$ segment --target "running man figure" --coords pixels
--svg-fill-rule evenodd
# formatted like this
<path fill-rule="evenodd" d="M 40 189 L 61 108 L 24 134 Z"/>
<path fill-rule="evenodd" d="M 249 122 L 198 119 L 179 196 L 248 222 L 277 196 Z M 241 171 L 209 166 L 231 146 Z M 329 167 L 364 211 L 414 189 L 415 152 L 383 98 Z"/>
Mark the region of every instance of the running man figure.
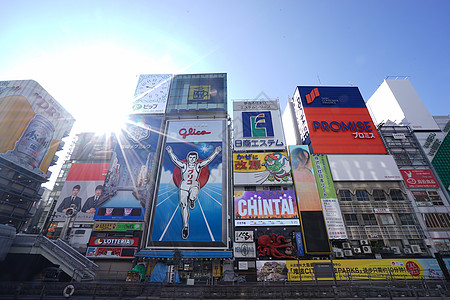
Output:
<path fill-rule="evenodd" d="M 195 202 L 197 199 L 200 188 L 199 177 L 201 169 L 209 164 L 219 154 L 222 149 L 220 146 L 215 148 L 214 152 L 209 157 L 197 163 L 198 153 L 194 151 L 188 153 L 186 158 L 187 162 L 180 161 L 173 152 L 171 146 L 167 146 L 166 149 L 172 161 L 181 171 L 181 180 L 179 184 L 179 199 L 183 224 L 182 235 L 182 239 L 187 239 L 189 232 L 189 209 L 193 209 L 195 206 Z M 188 206 L 188 200 L 189 202 L 189 207 Z"/>

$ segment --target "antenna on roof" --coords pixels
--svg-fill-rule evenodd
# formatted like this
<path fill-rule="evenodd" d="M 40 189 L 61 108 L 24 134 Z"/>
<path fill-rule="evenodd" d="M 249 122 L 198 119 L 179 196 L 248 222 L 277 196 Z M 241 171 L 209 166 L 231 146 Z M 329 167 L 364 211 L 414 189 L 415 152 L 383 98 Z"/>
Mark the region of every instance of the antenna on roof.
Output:
<path fill-rule="evenodd" d="M 318 80 L 320 85 L 322 85 L 319 75 L 317 75 Z"/>

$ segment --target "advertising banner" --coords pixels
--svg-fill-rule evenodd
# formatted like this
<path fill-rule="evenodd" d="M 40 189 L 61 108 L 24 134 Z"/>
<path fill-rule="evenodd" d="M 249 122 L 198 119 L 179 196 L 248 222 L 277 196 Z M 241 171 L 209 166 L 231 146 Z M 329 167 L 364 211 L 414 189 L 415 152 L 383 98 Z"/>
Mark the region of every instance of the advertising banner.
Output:
<path fill-rule="evenodd" d="M 94 224 L 93 231 L 115 231 L 119 232 L 130 231 L 141 231 L 143 226 L 143 223 L 133 223 L 115 222 L 111 222 L 107 223 L 103 222 L 95 222 Z"/>
<path fill-rule="evenodd" d="M 235 231 L 235 242 L 254 242 L 254 232 L 252 231 Z"/>
<path fill-rule="evenodd" d="M 339 204 L 336 193 L 331 173 L 326 155 L 313 155 L 314 164 L 313 165 L 316 181 L 318 187 L 319 195 L 321 199 L 322 208 L 328 233 L 329 239 L 347 239 L 347 235 Z"/>
<path fill-rule="evenodd" d="M 170 94 L 166 112 L 171 113 L 196 112 L 200 111 L 223 112 L 218 114 L 223 115 L 222 113 L 227 111 L 227 73 L 211 73 L 209 74 L 178 74 L 174 76 L 170 89 Z"/>
<path fill-rule="evenodd" d="M 256 261 L 257 277 L 257 281 L 261 282 L 270 281 L 284 281 L 288 280 L 288 270 L 286 261 L 264 261 Z"/>
<path fill-rule="evenodd" d="M 45 178 L 47 171 L 64 136 L 67 136 L 71 129 L 75 120 L 56 100 L 35 81 L 31 80 L 23 80 L 19 81 L 0 81 L 0 157 Z"/>
<path fill-rule="evenodd" d="M 285 148 L 285 142 L 278 101 L 236 101 L 233 103 L 234 117 L 233 121 L 234 129 L 234 151 L 240 151 L 263 150 L 281 150 Z"/>
<path fill-rule="evenodd" d="M 421 278 L 430 279 L 443 279 L 443 274 L 436 259 L 406 259 L 359 259 L 333 260 L 335 275 L 336 280 L 384 280 L 393 278 L 396 279 L 417 279 Z M 318 262 L 314 260 L 301 260 L 299 261 L 286 261 L 286 266 L 288 270 L 288 281 L 306 281 L 315 280 L 313 264 Z M 321 260 L 320 263 L 329 263 L 329 260 Z"/>
<path fill-rule="evenodd" d="M 132 248 L 112 247 L 88 247 L 86 254 L 86 257 L 93 258 L 133 258 L 137 250 L 137 248 Z"/>
<path fill-rule="evenodd" d="M 140 75 L 138 81 L 132 106 L 132 113 L 141 114 L 164 114 L 166 109 L 172 75 L 170 74 L 150 74 L 146 75 Z"/>
<path fill-rule="evenodd" d="M 103 134 L 99 135 L 93 132 L 86 133 L 82 133 L 78 134 L 78 139 L 75 146 L 71 156 L 71 160 L 75 160 L 78 162 L 110 162 L 116 144 L 116 140 L 114 134 Z"/>
<path fill-rule="evenodd" d="M 268 152 L 264 153 L 233 153 L 234 185 L 269 185 L 292 184 L 291 171 L 290 163 L 286 152 Z"/>
<path fill-rule="evenodd" d="M 293 226 L 291 227 L 268 227 L 258 228 L 255 232 L 257 251 L 257 258 L 263 260 L 272 259 L 276 260 L 281 259 L 298 259 L 298 256 L 302 254 L 303 250 L 302 248 L 296 250 L 296 244 L 294 240 L 295 234 L 299 230 L 299 226 Z"/>
<path fill-rule="evenodd" d="M 439 184 L 437 182 L 435 177 L 430 169 L 402 169 L 400 171 L 403 178 L 408 188 L 439 188 Z"/>
<path fill-rule="evenodd" d="M 320 87 L 304 86 L 298 88 L 301 99 L 298 104 L 300 107 L 295 109 L 305 114 L 312 148 L 314 153 L 386 153 L 386 150 L 375 126 L 366 107 L 365 103 L 357 87 Z"/>
<path fill-rule="evenodd" d="M 255 258 L 256 256 L 256 250 L 255 243 L 235 243 L 233 244 L 234 250 L 234 257 L 237 258 Z"/>
<path fill-rule="evenodd" d="M 156 152 L 159 141 L 162 118 L 135 116 L 126 123 L 126 127 L 118 136 L 118 140 L 108 172 L 108 175 L 105 181 L 103 208 L 106 208 L 96 213 L 95 220 L 144 220 L 144 213 L 146 204 L 151 200 L 155 183 L 153 179 L 156 173 L 155 167 L 156 157 Z"/>
<path fill-rule="evenodd" d="M 92 235 L 89 241 L 89 246 L 94 246 L 113 247 L 138 247 L 139 245 L 139 238 L 135 237 L 92 237 Z"/>
<path fill-rule="evenodd" d="M 189 246 L 210 245 L 223 247 L 226 236 L 226 208 L 227 170 L 224 158 L 227 154 L 226 135 L 226 127 L 225 120 L 187 120 L 183 121 L 169 121 L 167 128 L 167 139 L 161 155 L 161 162 L 157 200 L 153 208 L 153 213 L 149 244 L 156 246 L 163 246 L 176 244 Z"/>
<path fill-rule="evenodd" d="M 54 221 L 64 221 L 67 210 L 73 207 L 77 212 L 74 221 L 92 221 L 95 213 L 102 204 L 103 200 L 103 185 L 107 172 L 109 164 L 107 163 L 73 163 L 69 171 L 61 192 L 59 199 L 57 200 Z"/>
<path fill-rule="evenodd" d="M 309 152 L 308 146 L 302 145 L 289 146 L 294 185 L 298 203 L 303 234 L 305 250 L 306 254 L 319 253 L 329 253 L 331 250 L 329 242 L 320 199 L 316 183 L 311 154 Z"/>
<path fill-rule="evenodd" d="M 297 206 L 297 202 L 295 196 L 295 192 L 291 190 L 284 191 L 234 191 L 235 226 L 272 226 L 295 225 L 300 225 Z"/>
<path fill-rule="evenodd" d="M 329 165 L 332 175 L 334 181 L 402 181 L 402 176 L 398 168 L 394 159 L 391 155 L 371 155 L 327 155 Z"/>

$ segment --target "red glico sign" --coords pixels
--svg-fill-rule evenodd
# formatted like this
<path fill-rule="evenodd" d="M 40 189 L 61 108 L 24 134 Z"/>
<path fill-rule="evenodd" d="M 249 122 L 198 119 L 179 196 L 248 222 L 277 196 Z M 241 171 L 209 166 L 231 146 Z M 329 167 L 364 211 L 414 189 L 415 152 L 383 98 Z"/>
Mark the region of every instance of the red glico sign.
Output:
<path fill-rule="evenodd" d="M 436 179 L 430 169 L 402 169 L 400 171 L 405 182 L 408 188 L 439 188 L 439 184 L 437 183 Z"/>

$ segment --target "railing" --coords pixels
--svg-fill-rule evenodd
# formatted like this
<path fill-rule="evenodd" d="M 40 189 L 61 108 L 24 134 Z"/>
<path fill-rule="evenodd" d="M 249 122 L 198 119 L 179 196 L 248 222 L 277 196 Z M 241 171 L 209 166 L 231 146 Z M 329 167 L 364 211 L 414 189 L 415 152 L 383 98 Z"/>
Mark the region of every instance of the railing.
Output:
<path fill-rule="evenodd" d="M 18 234 L 15 239 L 12 246 L 19 247 L 37 247 L 46 252 L 46 254 L 57 260 L 60 265 L 62 265 L 72 272 L 72 274 L 68 274 L 75 279 L 82 280 L 91 280 L 95 278 L 95 271 L 98 266 L 93 263 L 88 259 L 79 255 L 73 255 L 75 250 L 69 250 L 70 247 L 67 244 L 59 242 L 59 245 L 53 242 L 49 239 L 41 235 Z"/>

